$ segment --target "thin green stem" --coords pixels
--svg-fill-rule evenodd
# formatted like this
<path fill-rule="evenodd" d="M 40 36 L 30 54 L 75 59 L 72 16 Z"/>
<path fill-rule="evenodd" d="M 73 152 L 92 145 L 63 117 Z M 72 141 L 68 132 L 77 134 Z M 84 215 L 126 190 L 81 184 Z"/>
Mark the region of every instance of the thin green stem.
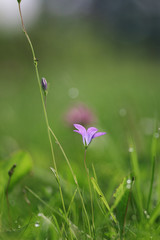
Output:
<path fill-rule="evenodd" d="M 137 197 L 135 200 L 138 208 L 139 215 L 141 222 L 144 219 L 143 210 L 142 196 L 141 185 L 141 177 L 139 165 L 136 149 L 136 147 L 132 139 L 130 138 L 131 156 L 131 164 L 136 181 L 135 179 L 135 185 L 136 189 Z"/>
<path fill-rule="evenodd" d="M 6 189 L 6 198 L 7 202 L 8 214 L 8 218 L 10 226 L 11 228 L 12 226 L 12 221 L 10 211 L 10 205 L 8 196 L 8 192 L 11 179 L 11 176 L 9 176 L 9 177 Z"/>
<path fill-rule="evenodd" d="M 89 171 L 86 164 L 86 156 L 87 148 L 85 148 L 84 157 L 84 164 L 87 175 L 89 188 L 90 195 L 91 205 L 92 219 L 93 232 L 95 232 L 94 229 L 95 231 L 94 217 L 93 201 L 93 199 L 91 187 L 90 180 Z"/>
<path fill-rule="evenodd" d="M 9 187 L 11 180 L 11 178 L 14 172 L 15 167 L 16 169 L 16 164 L 14 164 L 8 172 L 9 177 L 6 189 L 6 195 L 7 203 L 8 211 L 8 215 L 10 226 L 11 228 L 12 226 L 12 220 L 10 212 L 10 207 L 8 195 Z"/>
<path fill-rule="evenodd" d="M 35 55 L 34 49 L 31 41 L 28 35 L 23 22 L 23 19 L 21 11 L 20 3 L 18 3 L 19 7 L 19 11 L 21 20 L 22 26 L 23 31 L 27 39 L 30 46 L 32 52 L 33 60 L 35 67 L 36 74 L 38 82 L 40 93 L 43 108 L 46 124 L 47 126 L 48 136 L 50 144 L 52 156 L 54 168 L 55 168 L 57 179 L 59 187 L 60 194 L 63 208 L 65 214 L 66 216 L 66 210 L 64 202 L 64 200 L 61 187 L 57 169 L 54 153 L 52 141 L 50 131 L 54 137 L 59 144 L 61 150 L 65 158 L 73 176 L 75 182 L 77 186 L 78 191 L 81 199 L 83 208 L 86 216 L 89 229 L 89 234 L 91 234 L 90 229 L 90 225 L 88 215 L 85 206 L 83 198 L 75 175 L 70 164 L 68 159 L 62 147 L 58 141 L 58 140 L 52 130 L 50 129 L 49 124 L 48 118 L 46 110 L 45 103 L 42 92 L 40 80 L 38 68 L 38 63 L 37 59 Z"/>
<path fill-rule="evenodd" d="M 47 102 L 47 97 L 45 93 L 45 108 L 46 110 Z"/>
<path fill-rule="evenodd" d="M 127 214 L 129 204 L 131 197 L 131 188 L 129 194 L 129 195 L 126 208 L 125 213 L 123 226 L 122 237 L 124 235 L 125 231 L 125 227 Z"/>
<path fill-rule="evenodd" d="M 91 229 L 88 215 L 84 202 L 80 189 L 76 176 L 74 173 L 74 172 L 67 156 L 63 148 L 58 139 L 50 127 L 49 126 L 49 130 L 53 136 L 57 144 L 58 144 L 61 151 L 68 165 L 72 175 L 75 183 L 77 187 L 78 193 L 80 197 L 82 204 L 82 205 L 86 218 L 89 230 L 89 234 L 91 235 Z"/>
<path fill-rule="evenodd" d="M 39 76 L 38 65 L 37 58 L 36 58 L 34 49 L 31 41 L 29 36 L 28 35 L 24 25 L 21 9 L 20 3 L 18 3 L 20 16 L 21 20 L 22 28 L 25 35 L 27 39 L 31 49 L 34 63 L 35 67 L 36 74 L 38 82 L 40 93 L 43 109 L 46 123 L 47 127 L 48 136 L 50 144 L 52 157 L 54 167 L 56 172 L 57 180 L 59 188 L 60 195 L 64 212 L 66 215 L 66 210 L 65 206 L 64 201 L 62 190 L 60 183 L 60 182 L 57 169 L 55 158 L 53 147 L 53 145 L 51 139 L 51 135 L 49 129 L 49 123 L 47 114 L 45 104 L 41 87 L 40 77 Z"/>
<path fill-rule="evenodd" d="M 74 200 L 75 196 L 77 192 L 77 187 L 76 190 L 75 190 L 70 203 L 67 211 L 66 217 L 68 218 L 70 212 L 71 206 Z M 63 224 L 61 232 L 61 235 L 63 235 L 64 228 L 64 224 Z"/>
<path fill-rule="evenodd" d="M 149 193 L 147 205 L 147 211 L 148 213 L 149 209 L 151 198 L 153 186 L 154 179 L 155 167 L 155 156 L 153 159 L 152 167 L 152 171 L 151 180 Z"/>

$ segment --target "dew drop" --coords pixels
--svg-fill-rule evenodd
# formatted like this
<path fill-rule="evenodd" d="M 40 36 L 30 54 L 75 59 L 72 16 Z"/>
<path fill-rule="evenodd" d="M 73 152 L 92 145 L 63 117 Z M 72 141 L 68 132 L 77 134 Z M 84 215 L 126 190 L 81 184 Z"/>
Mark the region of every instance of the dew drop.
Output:
<path fill-rule="evenodd" d="M 40 226 L 39 222 L 36 222 L 35 225 L 35 227 L 39 227 Z"/>
<path fill-rule="evenodd" d="M 131 188 L 131 185 L 129 184 L 127 184 L 126 188 L 129 189 Z"/>
<path fill-rule="evenodd" d="M 43 216 L 43 213 L 38 213 L 38 216 L 41 217 Z"/>
<path fill-rule="evenodd" d="M 129 152 L 133 152 L 134 150 L 133 146 L 132 148 L 131 146 L 128 150 Z"/>
<path fill-rule="evenodd" d="M 131 184 L 131 179 L 128 179 L 127 182 L 127 184 Z"/>

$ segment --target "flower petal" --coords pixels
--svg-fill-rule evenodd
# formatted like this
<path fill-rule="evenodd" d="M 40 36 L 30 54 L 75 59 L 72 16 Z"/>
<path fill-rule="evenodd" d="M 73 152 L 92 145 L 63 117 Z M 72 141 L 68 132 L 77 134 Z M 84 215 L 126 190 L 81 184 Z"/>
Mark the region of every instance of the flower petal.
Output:
<path fill-rule="evenodd" d="M 86 130 L 82 125 L 78 124 L 74 124 L 74 127 L 79 130 L 74 130 L 74 132 L 76 132 L 82 135 L 83 141 L 84 146 L 85 144 L 86 134 Z"/>
<path fill-rule="evenodd" d="M 88 129 L 86 135 L 86 142 L 88 146 L 91 141 L 93 136 L 98 130 L 97 128 L 91 127 L 89 128 Z"/>
<path fill-rule="evenodd" d="M 106 134 L 106 132 L 99 132 L 95 133 L 92 137 L 92 139 Z"/>
<path fill-rule="evenodd" d="M 82 134 L 86 134 L 86 130 L 82 125 L 78 124 L 74 124 L 74 127 L 79 130 L 80 133 Z"/>

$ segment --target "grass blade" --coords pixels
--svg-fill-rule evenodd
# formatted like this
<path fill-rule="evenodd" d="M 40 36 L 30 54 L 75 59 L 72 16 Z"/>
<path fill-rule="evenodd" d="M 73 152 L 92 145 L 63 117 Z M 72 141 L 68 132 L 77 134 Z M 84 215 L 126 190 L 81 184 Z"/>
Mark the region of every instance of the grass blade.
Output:
<path fill-rule="evenodd" d="M 137 156 L 136 149 L 135 145 L 132 139 L 130 139 L 130 146 L 129 150 L 130 148 L 131 158 L 131 164 L 133 172 L 133 174 L 135 178 L 135 183 L 136 193 L 137 197 L 135 198 L 137 206 L 138 206 L 138 210 L 140 218 L 141 221 L 143 218 L 143 211 L 142 198 L 142 194 L 140 186 L 141 180 L 139 165 Z"/>
<path fill-rule="evenodd" d="M 160 201 L 158 204 L 154 209 L 150 216 L 149 223 L 149 224 L 153 224 L 156 219 L 160 214 Z"/>
<path fill-rule="evenodd" d="M 133 180 L 132 181 L 130 177 L 128 178 L 124 178 L 123 181 L 116 190 L 116 191 L 113 196 L 115 197 L 115 201 L 111 209 L 113 212 L 113 210 L 116 206 L 116 217 L 119 223 L 120 231 L 120 238 L 122 239 L 124 232 L 124 230 L 126 218 L 128 207 L 129 202 L 130 198 L 131 190 L 132 190 Z"/>
<path fill-rule="evenodd" d="M 147 212 L 149 211 L 151 198 L 153 186 L 154 179 L 155 169 L 156 154 L 157 150 L 157 138 L 155 137 L 155 133 L 152 140 L 151 158 L 152 170 L 151 177 L 150 188 L 148 197 L 147 208 Z"/>
<path fill-rule="evenodd" d="M 102 201 L 106 207 L 112 217 L 114 222 L 117 224 L 117 221 L 112 211 L 111 210 L 107 201 L 98 184 L 96 180 L 93 178 L 91 178 L 91 179 L 93 186 L 100 197 Z"/>

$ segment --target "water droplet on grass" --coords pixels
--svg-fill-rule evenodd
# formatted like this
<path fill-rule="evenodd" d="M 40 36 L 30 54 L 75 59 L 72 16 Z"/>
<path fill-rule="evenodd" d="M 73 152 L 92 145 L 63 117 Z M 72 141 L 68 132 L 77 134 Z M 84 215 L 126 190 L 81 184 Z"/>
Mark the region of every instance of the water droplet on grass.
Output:
<path fill-rule="evenodd" d="M 127 182 L 127 184 L 131 184 L 132 180 L 131 182 L 131 179 L 128 179 Z"/>
<path fill-rule="evenodd" d="M 150 216 L 146 210 L 144 210 L 144 213 L 147 219 L 151 218 L 150 217 Z"/>
<path fill-rule="evenodd" d="M 132 148 L 131 146 L 128 150 L 129 152 L 133 152 L 134 150 L 133 146 Z"/>
<path fill-rule="evenodd" d="M 131 184 L 127 184 L 126 188 L 129 189 L 131 188 Z"/>
<path fill-rule="evenodd" d="M 43 216 L 43 213 L 38 213 L 38 216 L 41 217 Z"/>
<path fill-rule="evenodd" d="M 39 227 L 40 226 L 39 222 L 36 222 L 35 225 L 35 227 Z"/>

